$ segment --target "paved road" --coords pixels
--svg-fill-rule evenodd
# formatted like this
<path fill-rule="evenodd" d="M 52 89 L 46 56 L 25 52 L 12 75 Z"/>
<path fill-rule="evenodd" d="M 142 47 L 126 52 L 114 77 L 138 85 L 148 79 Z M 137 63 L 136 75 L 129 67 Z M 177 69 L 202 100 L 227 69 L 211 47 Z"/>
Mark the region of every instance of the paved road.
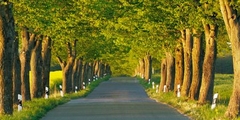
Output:
<path fill-rule="evenodd" d="M 85 98 L 73 100 L 63 105 L 57 107 L 46 114 L 41 120 L 188 120 L 189 118 L 181 114 L 174 109 L 166 105 L 158 103 L 148 97 L 143 88 L 138 82 L 138 81 L 133 78 L 123 77 L 119 77 L 115 78 L 112 78 L 108 81 L 102 83 L 91 93 Z"/>

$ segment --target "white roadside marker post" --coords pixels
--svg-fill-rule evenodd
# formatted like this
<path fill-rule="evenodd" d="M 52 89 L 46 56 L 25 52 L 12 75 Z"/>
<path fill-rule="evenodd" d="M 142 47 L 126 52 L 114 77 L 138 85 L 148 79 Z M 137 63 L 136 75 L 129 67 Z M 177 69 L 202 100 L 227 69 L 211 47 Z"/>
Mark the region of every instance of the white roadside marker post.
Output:
<path fill-rule="evenodd" d="M 78 88 L 79 87 L 75 86 L 75 93 L 77 93 Z"/>
<path fill-rule="evenodd" d="M 83 89 L 87 88 L 85 86 L 85 82 L 83 82 Z"/>
<path fill-rule="evenodd" d="M 152 89 L 155 89 L 155 84 L 156 83 L 152 82 Z"/>
<path fill-rule="evenodd" d="M 45 99 L 48 99 L 49 97 L 49 91 L 48 87 L 45 87 Z"/>
<path fill-rule="evenodd" d="M 59 85 L 60 90 L 60 94 L 62 98 L 63 96 L 62 85 Z"/>
<path fill-rule="evenodd" d="M 98 80 L 98 75 L 95 75 L 96 80 Z"/>
<path fill-rule="evenodd" d="M 22 106 L 23 108 L 22 103 L 22 95 L 18 94 L 18 111 L 22 111 Z"/>
<path fill-rule="evenodd" d="M 180 84 L 178 84 L 177 87 L 177 97 L 180 97 Z"/>
<path fill-rule="evenodd" d="M 89 78 L 88 83 L 89 86 L 91 84 L 91 80 Z"/>
<path fill-rule="evenodd" d="M 150 78 L 148 81 L 148 84 L 150 84 Z"/>
<path fill-rule="evenodd" d="M 95 81 L 95 76 L 93 76 L 93 81 Z"/>
<path fill-rule="evenodd" d="M 213 97 L 213 103 L 212 101 L 211 109 L 214 109 L 216 106 L 216 101 L 218 97 L 218 93 L 215 93 Z"/>
<path fill-rule="evenodd" d="M 167 90 L 166 91 L 167 87 L 165 84 L 164 87 L 163 92 L 166 92 Z"/>
<path fill-rule="evenodd" d="M 156 85 L 156 93 L 160 92 L 159 91 L 159 85 Z"/>

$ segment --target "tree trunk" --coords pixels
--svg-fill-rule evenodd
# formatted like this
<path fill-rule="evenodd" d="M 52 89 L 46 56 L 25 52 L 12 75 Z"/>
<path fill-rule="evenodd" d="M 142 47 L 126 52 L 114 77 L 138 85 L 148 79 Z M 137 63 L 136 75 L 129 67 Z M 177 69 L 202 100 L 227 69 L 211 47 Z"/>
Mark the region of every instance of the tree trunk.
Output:
<path fill-rule="evenodd" d="M 151 57 L 148 53 L 144 58 L 145 68 L 145 80 L 147 80 L 151 79 L 151 74 L 152 70 L 151 72 L 152 67 L 152 63 L 150 62 L 152 62 Z"/>
<path fill-rule="evenodd" d="M 174 61 L 174 57 L 170 54 L 172 53 L 167 52 L 166 55 L 166 60 L 167 64 L 166 62 L 167 66 L 166 69 L 167 73 L 166 78 L 166 85 L 168 89 L 169 90 L 173 90 L 174 86 L 174 70 L 175 72 L 174 67 L 174 63 L 175 65 Z"/>
<path fill-rule="evenodd" d="M 32 48 L 34 40 L 35 40 L 35 34 L 30 34 L 27 29 L 28 28 L 22 28 L 21 35 L 22 44 L 22 48 L 20 54 L 21 70 L 21 85 L 22 100 L 23 102 L 26 101 L 31 100 L 30 91 L 29 79 L 30 63 L 31 54 L 30 52 Z"/>
<path fill-rule="evenodd" d="M 90 80 L 91 83 L 93 76 L 93 69 L 92 71 L 93 67 L 93 64 L 92 63 L 88 63 L 88 67 L 87 71 L 88 69 L 87 76 L 87 80 Z"/>
<path fill-rule="evenodd" d="M 215 38 L 216 38 L 217 27 L 214 25 L 205 24 L 204 26 L 205 36 L 206 45 L 204 59 L 203 64 L 203 68 L 202 79 L 200 91 L 198 103 L 203 104 L 207 101 L 212 101 L 213 94 L 214 78 L 214 73 L 215 73 L 214 69 L 216 57 L 216 53 L 217 51 Z"/>
<path fill-rule="evenodd" d="M 186 29 L 185 31 L 181 31 L 182 33 L 182 41 L 184 53 L 184 74 L 183 83 L 181 91 L 181 95 L 185 97 L 188 95 L 191 82 L 192 70 L 192 60 L 191 56 L 192 46 L 192 41 L 190 29 Z"/>
<path fill-rule="evenodd" d="M 89 70 L 88 64 L 90 64 L 86 62 L 84 65 L 84 74 L 83 72 L 84 76 L 84 79 L 83 79 L 86 85 L 88 84 L 88 68 Z M 100 76 L 101 76 L 101 75 L 100 74 Z"/>
<path fill-rule="evenodd" d="M 183 51 L 182 44 L 180 44 L 176 47 L 175 52 L 175 74 L 174 91 L 176 95 L 177 93 L 177 85 L 180 85 L 181 86 L 183 82 L 183 73 L 184 75 L 183 71 L 184 73 L 183 68 L 184 70 L 183 64 L 184 60 L 183 62 Z"/>
<path fill-rule="evenodd" d="M 201 32 L 196 31 L 198 30 L 193 29 L 193 41 L 192 58 L 192 67 L 193 71 L 191 72 L 193 72 L 192 77 L 192 81 L 189 94 L 189 98 L 193 100 L 197 100 L 198 99 L 200 86 L 202 69 L 201 70 L 202 62 L 202 58 L 201 60 L 202 53 L 201 55 L 202 48 L 202 44 L 203 44 L 201 36 Z"/>
<path fill-rule="evenodd" d="M 13 63 L 12 65 L 13 59 L 13 53 L 14 47 L 13 49 L 13 44 L 15 37 L 15 32 L 13 15 L 12 10 L 12 4 L 8 2 L 6 3 L 8 4 L 1 4 L 0 7 L 0 53 L 0 78 L 0 114 L 12 114 L 13 112 L 13 97 L 12 95 L 13 91 L 12 87 L 13 87 L 12 75 L 12 71 Z"/>
<path fill-rule="evenodd" d="M 70 60 L 67 61 L 67 65 L 65 69 L 67 72 L 68 73 L 66 77 L 67 77 L 67 83 L 66 87 L 67 89 L 66 93 L 68 93 L 72 92 L 73 89 L 72 86 L 73 88 L 72 83 L 73 79 L 72 81 L 73 70 L 74 58 L 72 57 L 68 59 Z"/>
<path fill-rule="evenodd" d="M 62 89 L 63 93 L 69 93 L 73 90 L 72 85 L 72 76 L 73 66 L 76 54 L 76 44 L 77 40 L 75 40 L 72 46 L 69 41 L 67 44 L 67 50 L 68 56 L 67 61 L 61 61 L 63 60 L 59 57 L 57 57 L 58 60 L 60 65 L 61 65 L 63 77 L 62 82 Z"/>
<path fill-rule="evenodd" d="M 104 77 L 107 73 L 107 63 L 105 63 L 104 66 Z"/>
<path fill-rule="evenodd" d="M 82 62 L 81 76 L 79 77 L 81 78 L 80 85 L 80 89 L 83 89 L 84 83 L 83 85 L 84 80 L 85 66 L 86 65 Z"/>
<path fill-rule="evenodd" d="M 79 90 L 80 89 L 82 88 L 82 59 L 79 59 L 78 62 L 78 67 L 77 71 L 78 75 L 76 83 L 76 87 L 77 85 Z"/>
<path fill-rule="evenodd" d="M 97 76 L 100 77 L 101 73 L 101 67 L 102 65 L 100 61 L 99 60 L 98 65 Z"/>
<path fill-rule="evenodd" d="M 99 61 L 94 61 L 94 76 L 97 75 L 99 68 Z"/>
<path fill-rule="evenodd" d="M 101 60 L 99 63 L 98 76 L 100 78 L 102 78 L 104 73 L 104 65 Z"/>
<path fill-rule="evenodd" d="M 100 71 L 101 75 L 100 77 L 102 78 L 104 75 L 104 63 L 101 62 L 101 68 L 100 69 L 101 73 Z"/>
<path fill-rule="evenodd" d="M 50 37 L 46 36 L 47 37 L 44 37 L 42 45 L 42 65 L 43 63 L 42 68 L 42 75 L 43 93 L 47 92 L 45 91 L 45 87 L 49 87 L 50 70 L 51 64 L 51 41 L 52 41 Z M 49 91 L 48 91 L 49 93 L 51 92 Z"/>
<path fill-rule="evenodd" d="M 234 4 L 230 4 L 230 1 L 226 0 L 219 0 L 220 2 L 220 6 L 223 17 L 228 35 L 231 42 L 232 50 L 233 61 L 234 71 L 234 77 L 233 90 L 229 103 L 227 110 L 225 114 L 227 117 L 234 118 L 238 116 L 240 112 L 240 86 L 240 51 L 240 45 L 239 47 L 240 41 L 240 35 L 239 37 L 240 29 L 240 23 L 239 16 L 237 13 L 240 11 L 233 10 L 234 6 Z"/>
<path fill-rule="evenodd" d="M 63 76 L 62 81 L 62 90 L 64 94 L 66 93 L 70 93 L 72 90 L 72 86 L 71 82 L 72 78 L 72 69 L 73 59 L 75 58 L 69 57 L 67 61 L 67 62 L 60 60 L 62 59 L 58 57 L 58 60 L 61 66 L 62 70 L 62 78 Z"/>
<path fill-rule="evenodd" d="M 32 76 L 31 81 L 32 81 L 31 84 L 31 98 L 39 98 L 43 96 L 43 91 L 42 78 L 41 80 L 42 74 L 41 75 L 42 71 L 42 60 L 41 56 L 42 46 L 42 37 L 38 36 L 35 41 L 34 45 L 35 45 L 31 53 L 31 62 L 30 60 L 31 66 L 31 72 Z"/>
<path fill-rule="evenodd" d="M 107 64 L 106 69 L 106 71 L 107 75 L 111 75 L 111 68 L 109 64 Z M 150 66 L 151 66 L 151 65 L 150 64 Z"/>
<path fill-rule="evenodd" d="M 80 60 L 76 59 L 75 58 L 73 65 L 72 69 L 73 67 L 72 72 L 72 82 L 71 87 L 72 85 L 72 91 L 75 91 L 75 86 L 77 86 L 78 72 L 78 61 Z"/>
<path fill-rule="evenodd" d="M 140 59 L 139 61 L 140 69 L 140 76 L 141 78 L 145 78 L 144 73 L 145 75 L 145 66 L 144 59 Z"/>
<path fill-rule="evenodd" d="M 164 85 L 166 85 L 166 81 L 167 69 L 167 63 L 166 59 L 163 59 L 161 63 L 161 76 L 160 85 L 159 89 L 160 93 L 163 92 L 164 88 Z"/>
<path fill-rule="evenodd" d="M 143 59 L 145 64 L 144 65 L 144 79 L 147 80 L 149 79 L 149 66 L 150 68 L 149 63 L 150 62 L 149 59 L 147 58 L 148 56 L 147 54 Z"/>
<path fill-rule="evenodd" d="M 19 40 L 17 37 L 14 41 L 14 51 L 13 66 L 13 79 L 12 77 L 13 81 L 13 101 L 16 105 L 18 102 L 18 94 L 21 94 L 21 68 L 19 56 Z"/>
<path fill-rule="evenodd" d="M 88 64 L 89 63 L 85 62 L 82 67 L 82 75 L 81 80 L 82 78 L 82 84 L 84 81 L 86 86 L 88 81 L 87 78 L 87 72 L 88 66 L 87 68 Z M 100 76 L 100 71 L 99 74 Z"/>

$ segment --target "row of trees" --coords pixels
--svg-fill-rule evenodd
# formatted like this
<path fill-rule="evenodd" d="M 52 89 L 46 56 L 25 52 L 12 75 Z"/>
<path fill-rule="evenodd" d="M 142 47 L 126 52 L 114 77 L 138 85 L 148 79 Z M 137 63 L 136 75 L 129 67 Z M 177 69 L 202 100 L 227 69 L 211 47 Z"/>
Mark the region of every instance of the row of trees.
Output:
<path fill-rule="evenodd" d="M 214 75 L 215 63 L 217 52 L 217 37 L 220 43 L 221 38 L 217 36 L 217 33 L 223 33 L 224 29 L 224 26 L 226 26 L 227 33 L 231 42 L 231 46 L 233 58 L 234 68 L 234 80 L 233 91 L 232 95 L 230 99 L 229 105 L 225 115 L 232 118 L 236 117 L 239 113 L 239 98 L 238 94 L 239 90 L 238 86 L 239 76 L 239 32 L 239 21 L 237 12 L 239 8 L 237 6 L 238 3 L 236 2 L 226 0 L 212 1 L 182 1 L 180 0 L 175 2 L 159 1 L 155 2 L 160 6 L 157 6 L 159 11 L 158 15 L 164 16 L 166 17 L 162 19 L 167 19 L 172 21 L 163 21 L 164 25 L 173 25 L 176 27 L 171 27 L 172 30 L 179 31 L 179 36 L 175 34 L 177 40 L 173 43 L 169 43 L 175 46 L 175 50 L 171 48 L 172 49 L 165 49 L 165 58 L 162 59 L 161 70 L 161 76 L 160 91 L 163 91 L 163 85 L 167 85 L 168 90 L 172 90 L 177 91 L 177 85 L 180 84 L 181 86 L 181 95 L 188 98 L 196 100 L 201 104 L 204 104 L 208 101 L 212 101 L 213 92 L 214 84 Z M 174 35 L 167 31 L 163 31 L 172 35 Z M 222 17 L 224 22 L 222 24 Z M 225 45 L 227 42 L 225 39 Z"/>
<path fill-rule="evenodd" d="M 63 89 L 62 87 L 63 93 L 69 93 L 74 91 L 76 86 L 81 89 L 83 88 L 83 82 L 87 83 L 93 81 L 93 79 L 101 78 L 105 76 L 105 75 L 109 75 L 111 74 L 111 70 L 109 65 L 97 60 L 93 62 L 83 62 L 82 58 L 76 58 L 76 48 L 77 40 L 75 40 L 73 44 L 72 44 L 68 42 L 67 45 L 68 56 L 65 62 L 58 56 L 57 58 L 62 69 L 63 80 L 62 85 L 63 83 Z"/>
<path fill-rule="evenodd" d="M 48 10 L 49 5 L 56 5 L 50 2 L 44 3 L 23 1 L 19 2 L 13 1 L 15 5 L 8 1 L 1 1 L 0 11 L 1 21 L 1 59 L 0 61 L 1 71 L 0 87 L 1 85 L 0 94 L 1 92 L 0 113 L 3 114 L 12 114 L 13 110 L 13 104 L 18 102 L 17 94 L 22 94 L 22 102 L 41 97 L 45 94 L 45 87 L 49 87 L 49 77 L 51 61 L 52 57 L 57 58 L 62 68 L 63 74 L 63 93 L 71 93 L 77 85 L 79 89 L 83 88 L 83 82 L 87 83 L 92 81 L 94 77 L 102 77 L 107 74 L 111 74 L 110 66 L 98 57 L 100 49 L 95 51 L 87 52 L 91 49 L 95 49 L 96 46 L 90 47 L 94 45 L 92 41 L 82 44 L 85 48 L 84 49 L 78 48 L 77 43 L 85 42 L 83 41 L 74 40 L 74 36 L 70 36 L 72 40 L 68 41 L 63 39 L 56 41 L 57 38 L 61 36 L 65 36 L 63 32 L 69 32 L 63 30 L 60 36 L 56 35 L 53 33 L 58 31 L 51 31 L 52 34 L 49 34 L 50 30 L 46 28 L 51 21 L 45 20 L 55 17 L 55 19 L 59 19 L 59 17 L 53 16 L 46 16 L 49 11 L 41 13 L 40 11 Z M 70 24 L 70 22 L 66 22 L 65 24 L 60 24 L 63 25 Z M 31 82 L 30 77 L 29 73 L 31 73 Z M 67 5 L 67 1 L 63 6 Z M 63 20 L 68 16 L 64 16 Z M 42 4 L 36 7 L 37 4 Z"/>
<path fill-rule="evenodd" d="M 150 55 L 148 53 L 144 58 L 140 59 L 139 60 L 139 64 L 138 64 L 136 69 L 135 70 L 134 76 L 139 76 L 145 79 L 146 80 L 147 80 L 151 79 L 152 71 L 152 59 Z"/>
<path fill-rule="evenodd" d="M 160 91 L 162 91 L 164 85 L 168 85 L 168 90 L 172 90 L 177 91 L 177 85 L 181 84 L 181 95 L 198 101 L 201 105 L 212 101 L 213 90 L 214 86 L 214 72 L 217 53 L 222 54 L 227 54 L 226 49 L 228 49 L 227 43 L 227 39 L 230 39 L 234 65 L 234 79 L 233 92 L 225 115 L 228 117 L 236 117 L 239 113 L 239 103 L 238 94 L 239 66 L 238 59 L 239 55 L 239 51 L 238 47 L 239 41 L 238 25 L 239 21 L 237 11 L 239 11 L 238 2 L 223 0 L 216 1 L 202 0 L 197 0 L 193 1 L 189 0 L 178 0 L 176 1 L 137 1 L 133 4 L 140 7 L 136 7 L 137 14 L 140 13 L 144 14 L 142 18 L 153 25 L 152 26 L 145 22 L 141 25 L 145 26 L 145 31 L 150 32 L 145 39 L 147 41 L 139 44 L 145 44 L 145 46 L 141 46 L 135 53 L 144 56 L 142 53 L 148 52 L 154 59 L 154 57 L 162 61 L 161 66 L 161 76 Z M 141 77 L 145 68 L 142 67 L 138 72 Z M 161 48 L 161 52 L 153 50 L 157 48 Z M 139 66 L 142 66 L 143 62 L 139 62 Z M 157 28 L 153 27 L 157 25 L 162 25 Z M 154 31 L 159 32 L 153 35 Z M 146 46 L 149 42 L 151 46 Z M 163 30 L 162 31 L 158 31 L 159 28 Z M 138 56 L 139 59 L 144 57 Z M 138 19 L 135 15 L 134 19 Z M 141 37 L 137 40 L 141 41 Z M 143 20 L 139 20 L 141 23 Z M 136 48 L 134 45 L 132 48 Z M 154 29 L 153 31 L 150 27 Z M 146 47 L 149 49 L 144 49 Z"/>
<path fill-rule="evenodd" d="M 6 60 L 21 62 L 21 75 L 22 93 L 28 93 L 29 76 L 30 62 L 32 66 L 31 70 L 36 70 L 34 74 L 39 73 L 43 68 L 39 68 L 40 64 L 48 65 L 50 60 L 49 57 L 54 58 L 51 63 L 55 63 L 59 62 L 63 70 L 63 86 L 65 83 L 64 91 L 69 92 L 73 87 L 71 86 L 78 83 L 71 78 L 78 76 L 80 70 L 79 65 L 98 66 L 95 62 L 100 60 L 102 64 L 109 63 L 105 67 L 109 69 L 109 65 L 114 75 L 128 74 L 131 75 L 135 72 L 145 78 L 146 80 L 150 78 L 151 66 L 153 60 L 162 61 L 162 81 L 164 81 L 164 75 L 166 75 L 166 84 L 168 84 L 170 90 L 176 89 L 173 83 L 182 85 L 182 95 L 198 100 L 202 104 L 211 99 L 209 99 L 213 92 L 214 72 L 214 65 L 217 52 L 222 54 L 226 53 L 226 33 L 228 34 L 232 45 L 232 49 L 234 65 L 234 89 L 226 115 L 232 117 L 236 117 L 239 112 L 238 104 L 239 104 L 238 94 L 239 66 L 239 59 L 238 16 L 237 11 L 239 11 L 238 2 L 226 0 L 177 0 L 173 1 L 155 0 L 144 1 L 138 0 L 83 1 L 77 0 L 60 1 L 51 0 L 45 1 L 11 0 L 12 4 L 7 1 L 1 1 L 1 19 L 7 27 L 0 27 L 13 32 L 2 32 L 3 37 L 2 41 L 7 41 L 8 47 L 3 46 L 4 50 L 1 54 L 5 55 L 5 51 L 12 48 L 16 51 L 9 52 Z M 12 81 L 12 76 L 1 73 L 2 78 L 7 78 L 7 82 L 2 79 L 1 85 L 3 96 L 13 93 L 12 91 L 5 91 L 8 82 Z M 6 99 L 1 101 L 2 109 L 6 109 L 3 105 L 10 106 L 12 105 L 3 104 L 10 97 L 0 97 Z M 22 46 L 18 58 L 18 48 L 12 46 L 12 42 L 16 47 L 19 42 Z M 2 69 L 3 72 L 12 73 L 7 70 L 12 70 L 12 66 Z M 53 54 L 50 55 L 40 51 L 48 50 Z M 6 62 L 1 61 L 1 65 L 11 65 Z M 38 81 L 39 77 L 35 76 L 32 80 Z M 16 39 L 17 32 L 20 40 Z M 13 66 L 19 66 L 19 64 L 13 64 Z M 45 81 L 48 76 L 44 76 Z M 89 73 L 97 74 L 92 72 L 86 72 Z M 14 57 L 19 59 L 11 59 Z M 175 65 L 173 59 L 175 57 Z M 44 68 L 47 72 L 48 68 Z M 14 86 L 18 84 L 16 81 Z M 5 110 L 1 110 L 3 114 Z M 88 68 L 93 70 L 93 67 Z M 72 82 L 65 82 L 68 80 Z"/>

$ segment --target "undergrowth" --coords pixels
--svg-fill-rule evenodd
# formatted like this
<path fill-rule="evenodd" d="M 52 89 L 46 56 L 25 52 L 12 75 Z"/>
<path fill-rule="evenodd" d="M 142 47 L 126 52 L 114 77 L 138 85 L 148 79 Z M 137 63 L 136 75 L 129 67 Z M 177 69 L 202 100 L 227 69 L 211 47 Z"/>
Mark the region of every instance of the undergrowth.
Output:
<path fill-rule="evenodd" d="M 41 118 L 49 111 L 59 105 L 66 103 L 72 99 L 75 99 L 87 96 L 90 92 L 102 82 L 108 80 L 110 76 L 105 77 L 105 78 L 97 80 L 89 85 L 87 86 L 85 90 L 82 90 L 76 93 L 66 94 L 62 98 L 59 93 L 59 95 L 50 95 L 49 99 L 40 98 L 36 99 L 32 99 L 31 101 L 24 102 L 23 105 L 23 110 L 19 112 L 17 110 L 17 105 L 14 106 L 15 111 L 14 111 L 12 115 L 4 115 L 0 116 L 0 120 L 37 120 Z M 55 82 L 53 81 L 52 81 L 53 83 Z"/>
<path fill-rule="evenodd" d="M 149 82 L 139 78 L 141 84 L 142 84 L 150 98 L 155 99 L 155 100 L 169 105 L 175 108 L 181 113 L 187 115 L 190 119 L 199 120 L 228 120 L 228 118 L 224 117 L 224 113 L 225 113 L 227 108 L 230 96 L 232 92 L 233 79 L 233 75 L 231 74 L 216 74 L 215 76 L 214 89 L 214 93 L 218 93 L 219 95 L 218 99 L 217 100 L 217 105 L 215 109 L 211 109 L 211 105 L 210 103 L 202 105 L 199 105 L 197 101 L 195 100 L 189 100 L 191 99 L 180 97 L 179 99 L 173 92 L 161 93 L 156 93 L 156 90 L 152 88 L 152 84 L 151 83 L 153 82 L 157 83 L 155 85 L 160 83 L 160 74 L 156 74 L 152 76 L 152 77 L 150 84 L 149 83 Z M 240 117 L 235 119 L 240 120 Z"/>

